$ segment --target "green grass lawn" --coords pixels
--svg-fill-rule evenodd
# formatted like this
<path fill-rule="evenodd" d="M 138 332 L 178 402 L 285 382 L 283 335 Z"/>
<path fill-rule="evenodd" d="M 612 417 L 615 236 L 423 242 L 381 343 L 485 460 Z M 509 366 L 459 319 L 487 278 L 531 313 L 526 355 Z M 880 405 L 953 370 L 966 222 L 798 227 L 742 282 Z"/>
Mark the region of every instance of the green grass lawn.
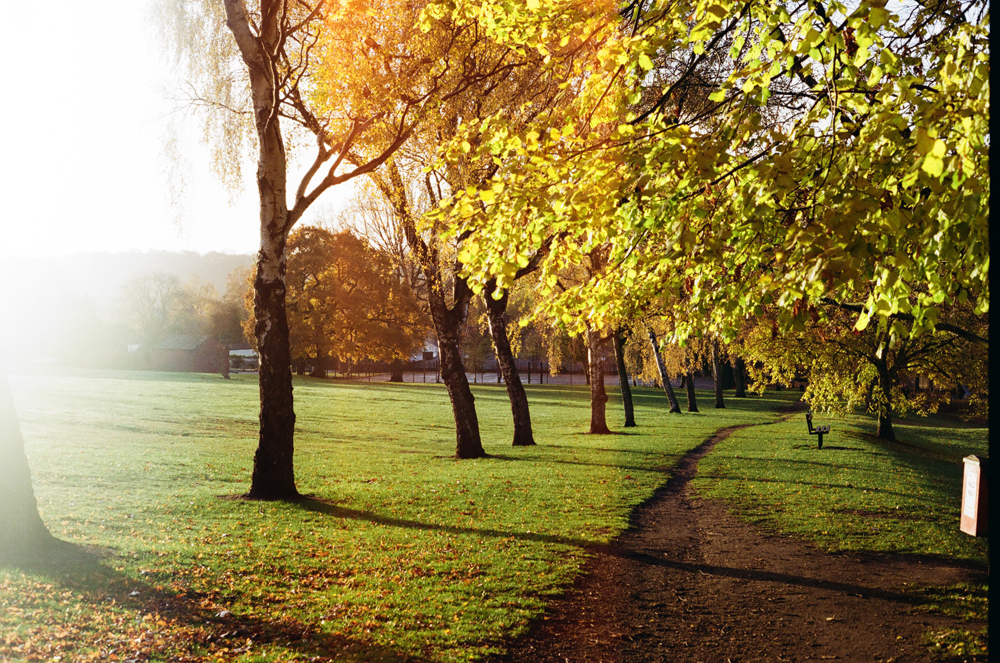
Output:
<path fill-rule="evenodd" d="M 898 442 L 888 443 L 876 439 L 871 416 L 816 415 L 816 423 L 833 425 L 820 451 L 815 437 L 807 434 L 804 414 L 796 414 L 784 422 L 740 430 L 718 445 L 714 452 L 701 461 L 693 486 L 705 496 L 727 500 L 738 517 L 775 531 L 806 539 L 827 550 L 887 552 L 959 560 L 985 570 L 989 559 L 988 539 L 966 536 L 959 528 L 964 455 L 988 456 L 989 429 L 968 427 L 944 417 L 909 417 L 893 422 Z M 949 588 L 912 588 L 926 598 L 928 608 L 966 618 L 986 620 L 988 587 L 963 585 Z M 985 654 L 985 634 L 978 628 L 968 631 L 930 634 L 930 638 L 945 655 Z"/>
<path fill-rule="evenodd" d="M 727 398 L 727 409 L 715 410 L 704 392 L 700 414 L 669 415 L 662 391 L 635 389 L 637 428 L 611 436 L 588 436 L 589 402 L 586 387 L 528 385 L 537 447 L 512 448 L 509 406 L 503 386 L 474 387 L 487 459 L 456 462 L 450 406 L 443 386 L 296 379 L 296 469 L 300 490 L 313 498 L 300 504 L 254 503 L 226 498 L 246 492 L 256 441 L 257 378 L 240 374 L 230 381 L 207 375 L 83 371 L 17 376 L 11 378 L 42 515 L 56 537 L 105 551 L 99 562 L 74 567 L 0 571 L 0 660 L 163 660 L 315 661 L 472 660 L 496 649 L 501 638 L 518 633 L 574 578 L 593 546 L 610 541 L 628 525 L 630 513 L 668 479 L 676 460 L 720 428 L 736 424 L 773 424 L 741 431 L 703 461 L 700 489 L 732 499 L 747 518 L 775 504 L 803 504 L 800 521 L 773 519 L 767 522 L 832 547 L 846 540 L 836 529 L 860 508 L 891 516 L 861 519 L 881 531 L 850 538 L 858 549 L 891 549 L 982 560 L 986 548 L 956 532 L 958 504 L 947 502 L 955 480 L 948 462 L 982 448 L 985 432 L 956 429 L 953 437 L 970 443 L 970 448 L 944 441 L 935 429 L 899 425 L 900 436 L 926 451 L 878 446 L 866 437 L 862 420 L 837 421 L 827 449 L 817 453 L 800 414 L 784 424 L 774 410 L 800 396 L 787 391 L 744 399 Z M 608 420 L 619 432 L 622 414 L 613 393 Z M 920 526 L 928 545 L 900 528 Z M 933 518 L 915 507 L 933 504 Z"/>
<path fill-rule="evenodd" d="M 833 432 L 825 437 L 823 450 L 817 448 L 816 437 L 807 434 L 804 414 L 796 414 L 784 422 L 737 431 L 701 462 L 693 486 L 707 496 L 728 500 L 743 517 L 766 527 L 805 538 L 828 550 L 863 550 L 934 556 L 964 560 L 985 567 L 988 561 L 987 539 L 970 537 L 958 530 L 964 455 L 988 453 L 988 429 L 957 427 L 947 419 L 914 417 L 896 422 L 897 443 L 886 443 L 874 438 L 871 417 L 816 415 L 816 422 L 832 424 Z"/>
<path fill-rule="evenodd" d="M 496 649 L 499 639 L 515 633 L 541 612 L 547 597 L 571 582 L 593 545 L 607 542 L 628 526 L 630 512 L 666 480 L 675 461 L 722 426 L 774 421 L 773 408 L 789 402 L 784 393 L 731 402 L 729 409 L 669 416 L 662 392 L 636 389 L 637 428 L 612 436 L 583 435 L 590 420 L 586 387 L 528 386 L 537 447 L 513 449 L 508 399 L 503 386 L 483 385 L 474 388 L 488 460 L 456 461 L 450 405 L 442 385 L 353 383 L 296 379 L 296 465 L 300 491 L 315 498 L 300 505 L 247 502 L 220 498 L 246 492 L 256 440 L 256 378 L 143 373 L 81 372 L 11 377 L 41 512 L 56 537 L 108 550 L 108 556 L 86 573 L 0 571 L 0 656 L 51 658 L 60 654 L 76 660 L 119 658 L 259 660 L 390 660 L 415 657 L 436 661 L 469 660 Z M 608 412 L 612 427 L 623 418 L 613 396 Z"/>

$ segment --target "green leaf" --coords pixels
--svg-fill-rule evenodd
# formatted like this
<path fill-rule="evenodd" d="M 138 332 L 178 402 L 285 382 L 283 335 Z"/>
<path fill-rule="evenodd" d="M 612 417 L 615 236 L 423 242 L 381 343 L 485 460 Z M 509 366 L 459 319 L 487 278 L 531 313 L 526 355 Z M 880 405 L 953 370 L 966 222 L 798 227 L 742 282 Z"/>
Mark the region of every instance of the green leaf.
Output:
<path fill-rule="evenodd" d="M 651 59 L 645 54 L 640 54 L 638 58 L 638 64 L 643 70 L 648 71 L 653 68 L 653 63 Z"/>

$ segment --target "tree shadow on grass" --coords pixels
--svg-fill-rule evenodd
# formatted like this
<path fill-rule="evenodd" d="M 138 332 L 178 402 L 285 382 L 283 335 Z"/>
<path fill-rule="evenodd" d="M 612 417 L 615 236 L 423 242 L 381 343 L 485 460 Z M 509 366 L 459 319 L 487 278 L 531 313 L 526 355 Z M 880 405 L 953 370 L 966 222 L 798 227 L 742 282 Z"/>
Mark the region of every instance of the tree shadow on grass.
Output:
<path fill-rule="evenodd" d="M 870 452 L 866 449 L 857 447 L 848 447 L 836 445 L 824 445 L 821 449 L 815 444 L 808 444 L 805 443 L 801 444 L 792 445 L 790 449 L 797 450 L 813 450 L 821 452 L 826 451 L 849 451 Z"/>
<path fill-rule="evenodd" d="M 302 498 L 297 503 L 301 508 L 339 518 L 366 522 L 377 525 L 427 531 L 439 531 L 458 534 L 466 534 L 489 538 L 510 539 L 561 545 L 586 549 L 602 546 L 600 542 L 579 538 L 533 532 L 519 532 L 504 530 L 424 522 L 383 515 L 369 511 L 364 511 L 342 506 L 331 500 L 311 495 Z"/>
<path fill-rule="evenodd" d="M 251 655 L 266 647 L 273 654 L 285 649 L 309 656 L 311 661 L 421 663 L 426 660 L 385 646 L 323 631 L 319 625 L 306 623 L 294 617 L 291 609 L 282 615 L 276 605 L 273 619 L 231 612 L 225 607 L 240 600 L 240 596 L 224 595 L 219 591 L 201 592 L 190 589 L 171 589 L 132 577 L 112 567 L 108 560 L 115 558 L 115 551 L 69 543 L 56 539 L 54 544 L 38 550 L 33 557 L 0 560 L 0 570 L 7 569 L 42 578 L 51 583 L 37 589 L 59 596 L 65 605 L 67 589 L 85 607 L 82 616 L 67 624 L 59 624 L 59 616 L 47 621 L 38 634 L 44 639 L 46 626 L 57 632 L 69 625 L 75 633 L 72 640 L 58 637 L 35 651 L 50 661 L 75 651 L 95 652 L 106 660 L 231 660 L 240 654 Z M 0 644 L 0 658 L 10 646 L 19 646 L 13 633 L 5 645 Z M 134 618 L 121 620 L 122 610 L 136 613 Z M 52 584 L 60 585 L 59 590 L 53 591 Z"/>
<path fill-rule="evenodd" d="M 694 573 L 785 584 L 791 586 L 814 587 L 823 588 L 835 593 L 852 593 L 912 605 L 919 605 L 923 599 L 914 595 L 828 579 L 751 569 L 745 569 L 700 563 L 692 563 L 677 561 L 641 550 L 636 550 L 613 543 L 604 543 L 577 538 L 531 532 L 517 532 L 494 529 L 436 524 L 384 516 L 376 513 L 340 506 L 331 501 L 310 495 L 297 503 L 303 508 L 340 518 L 362 521 L 379 525 L 429 531 L 440 531 L 486 537 L 556 544 L 576 547 L 592 553 L 624 558 L 650 565 L 667 567 Z"/>
<path fill-rule="evenodd" d="M 861 486 L 850 484 L 839 484 L 805 480 L 786 480 L 756 477 L 749 477 L 741 475 L 705 474 L 700 477 L 726 481 L 744 482 L 749 484 L 760 483 L 765 483 L 787 485 L 799 485 L 813 488 L 834 489 L 847 489 L 877 492 L 881 494 L 894 495 L 900 497 L 912 497 L 912 493 L 898 492 L 875 486 Z"/>

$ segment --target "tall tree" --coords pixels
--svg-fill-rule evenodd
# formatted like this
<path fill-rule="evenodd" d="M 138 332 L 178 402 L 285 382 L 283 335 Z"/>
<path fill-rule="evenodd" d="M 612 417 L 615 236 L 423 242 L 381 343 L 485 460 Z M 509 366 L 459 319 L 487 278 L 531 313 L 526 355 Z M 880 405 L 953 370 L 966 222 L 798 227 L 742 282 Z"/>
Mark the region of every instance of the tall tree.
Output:
<path fill-rule="evenodd" d="M 469 57 L 468 41 L 476 39 L 477 25 L 421 15 L 424 3 L 405 0 L 376 0 L 342 3 L 318 1 L 260 0 L 259 4 L 240 0 L 164 0 L 163 22 L 198 90 L 193 101 L 237 120 L 216 132 L 220 147 L 231 152 L 241 121 L 248 118 L 257 150 L 256 178 L 260 201 L 260 243 L 254 287 L 255 334 L 259 353 L 260 428 L 249 499 L 298 499 L 294 473 L 294 414 L 286 301 L 287 238 L 294 225 L 327 189 L 372 172 L 388 161 L 427 117 L 434 117 L 441 101 L 476 86 L 489 85 L 490 72 L 479 69 Z M 298 183 L 289 185 L 287 148 L 311 143 L 316 146 Z M 246 76 L 239 81 L 230 75 L 238 65 Z M 220 34 L 223 24 L 230 34 L 230 40 Z"/>
<path fill-rule="evenodd" d="M 451 398 L 457 429 L 457 458 L 473 458 L 483 455 L 473 397 L 469 390 L 462 357 L 460 329 L 467 323 L 469 305 L 474 294 L 460 268 L 459 254 L 475 248 L 474 227 L 467 227 L 452 236 L 443 236 L 441 224 L 425 219 L 426 212 L 471 190 L 483 189 L 472 204 L 480 207 L 489 204 L 493 192 L 490 187 L 502 166 L 490 157 L 472 153 L 472 144 L 454 144 L 455 150 L 443 155 L 437 151 L 467 125 L 473 125 L 499 111 L 509 126 L 518 126 L 537 117 L 559 90 L 553 78 L 540 79 L 537 72 L 544 59 L 538 52 L 508 49 L 486 39 L 468 41 L 469 63 L 475 63 L 490 80 L 489 84 L 455 95 L 440 106 L 440 121 L 423 126 L 416 137 L 399 155 L 370 177 L 393 210 L 412 255 L 423 273 L 430 313 L 436 329 L 441 361 L 441 374 Z M 515 365 L 508 341 L 498 337 L 506 327 L 501 318 L 507 299 L 501 296 L 518 278 L 532 272 L 537 266 L 537 257 L 545 252 L 545 242 L 526 260 L 484 294 L 494 300 L 486 303 L 495 348 L 502 371 L 506 371 L 508 393 L 515 418 L 515 440 L 519 445 L 532 440 L 526 395 L 518 378 L 509 370 Z M 466 197 L 461 204 L 471 204 Z"/>
<path fill-rule="evenodd" d="M 461 343 L 462 330 L 467 321 L 473 294 L 466 280 L 458 274 L 456 269 L 444 271 L 442 249 L 446 248 L 435 233 L 425 238 L 418 230 L 419 212 L 409 186 L 395 161 L 390 161 L 383 173 L 374 173 L 370 176 L 392 207 L 420 267 L 427 286 L 427 295 L 431 317 L 437 334 L 441 378 L 449 394 L 456 427 L 456 457 L 464 459 L 484 457 L 486 453 L 482 446 L 474 395 L 470 388 L 462 356 Z"/>

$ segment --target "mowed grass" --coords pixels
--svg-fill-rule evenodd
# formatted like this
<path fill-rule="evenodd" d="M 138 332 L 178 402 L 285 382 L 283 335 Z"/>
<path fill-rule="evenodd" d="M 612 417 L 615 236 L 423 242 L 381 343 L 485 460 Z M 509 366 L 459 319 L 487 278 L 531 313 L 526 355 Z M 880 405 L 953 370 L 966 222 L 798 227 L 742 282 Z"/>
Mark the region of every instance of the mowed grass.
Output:
<path fill-rule="evenodd" d="M 693 486 L 707 496 L 728 500 L 740 515 L 763 526 L 803 538 L 829 550 L 860 550 L 931 556 L 962 560 L 984 567 L 988 562 L 987 539 L 971 537 L 959 531 L 964 455 L 988 455 L 989 429 L 962 427 L 941 417 L 927 418 L 912 417 L 894 423 L 898 442 L 888 443 L 875 438 L 871 417 L 816 414 L 815 422 L 832 425 L 832 432 L 824 437 L 824 449 L 817 449 L 816 438 L 808 433 L 803 412 L 777 424 L 738 430 L 701 462 Z"/>
<path fill-rule="evenodd" d="M 296 379 L 296 468 L 300 491 L 311 497 L 299 505 L 229 500 L 247 490 L 256 440 L 257 386 L 255 376 L 240 375 L 227 382 L 216 376 L 94 371 L 11 376 L 41 513 L 55 536 L 103 551 L 99 561 L 74 567 L 0 570 L 0 660 L 164 660 L 314 661 L 471 660 L 496 650 L 542 612 L 546 599 L 572 582 L 593 546 L 607 542 L 628 526 L 631 511 L 665 482 L 678 458 L 724 426 L 774 422 L 776 409 L 798 395 L 783 393 L 730 401 L 725 411 L 705 407 L 700 414 L 669 415 L 661 391 L 635 389 L 638 428 L 611 436 L 588 436 L 589 398 L 586 387 L 528 386 L 537 447 L 512 449 L 509 407 L 504 387 L 480 385 L 474 389 L 488 459 L 454 461 L 454 433 L 448 396 L 441 385 L 357 383 Z M 622 417 L 615 395 L 609 405 L 609 421 L 617 431 Z"/>
<path fill-rule="evenodd" d="M 989 429 L 964 426 L 944 417 L 908 417 L 894 422 L 897 443 L 878 441 L 871 416 L 816 414 L 816 424 L 831 424 L 832 434 L 824 436 L 824 449 L 817 449 L 816 437 L 808 435 L 803 412 L 783 422 L 737 431 L 700 462 L 693 487 L 707 497 L 727 500 L 734 514 L 767 529 L 805 539 L 827 550 L 882 552 L 961 561 L 981 570 L 988 568 L 989 552 L 988 539 L 969 536 L 959 530 L 964 455 L 988 456 Z M 987 583 L 944 587 L 910 587 L 924 602 L 924 608 L 972 621 L 970 628 L 928 633 L 928 645 L 945 656 L 987 655 L 988 645 L 984 627 L 988 612 Z"/>

